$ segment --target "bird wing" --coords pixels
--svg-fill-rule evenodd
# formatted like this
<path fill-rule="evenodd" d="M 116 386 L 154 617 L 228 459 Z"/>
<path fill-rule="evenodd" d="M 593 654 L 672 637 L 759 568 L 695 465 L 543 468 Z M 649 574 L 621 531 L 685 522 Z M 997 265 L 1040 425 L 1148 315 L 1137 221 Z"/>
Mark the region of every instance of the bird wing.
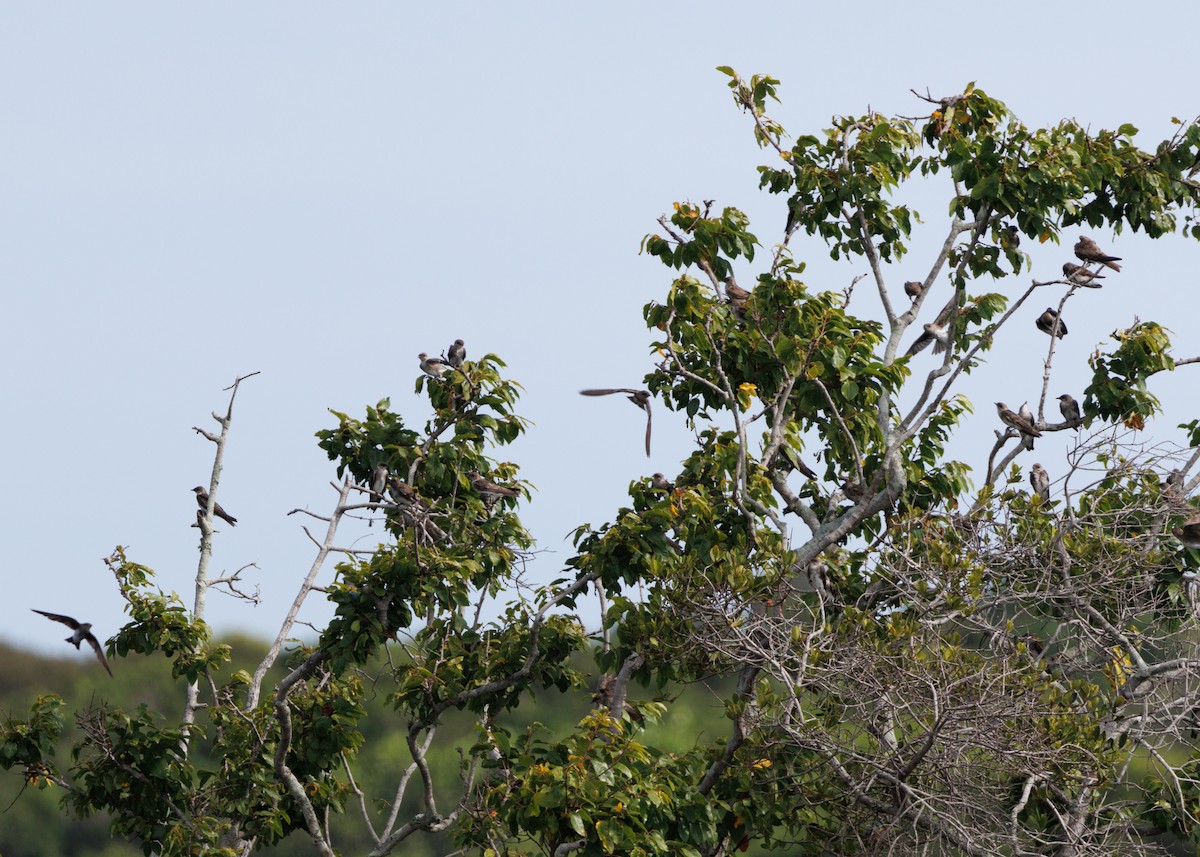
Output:
<path fill-rule="evenodd" d="M 102 647 L 97 638 L 89 632 L 85 636 L 85 638 L 92 648 L 100 662 L 111 677 L 113 675 L 106 658 Z"/>
<path fill-rule="evenodd" d="M 64 615 L 52 613 L 31 608 L 35 612 L 66 625 L 73 630 L 80 628 L 80 623 L 72 617 Z"/>

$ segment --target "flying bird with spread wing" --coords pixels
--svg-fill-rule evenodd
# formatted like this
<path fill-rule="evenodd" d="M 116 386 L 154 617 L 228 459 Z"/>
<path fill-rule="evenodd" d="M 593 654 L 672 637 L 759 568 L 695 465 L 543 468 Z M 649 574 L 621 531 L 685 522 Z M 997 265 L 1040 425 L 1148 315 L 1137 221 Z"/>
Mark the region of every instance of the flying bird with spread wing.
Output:
<path fill-rule="evenodd" d="M 206 510 L 209 499 L 209 492 L 202 486 L 197 486 L 192 489 L 195 493 L 200 510 Z M 231 516 L 221 507 L 219 503 L 214 503 L 213 510 L 214 515 L 224 520 L 232 526 L 236 526 L 237 519 Z"/>
<path fill-rule="evenodd" d="M 113 676 L 101 645 L 97 638 L 91 632 L 92 623 L 81 623 L 69 616 L 47 612 L 31 608 L 33 612 L 38 613 L 50 619 L 68 626 L 74 633 L 64 641 L 74 644 L 76 650 L 80 649 L 81 642 L 87 641 L 108 674 Z"/>
<path fill-rule="evenodd" d="M 624 388 L 614 388 L 610 389 L 588 389 L 580 390 L 580 394 L 587 396 L 600 396 L 614 394 L 626 394 L 629 401 L 645 411 L 647 418 L 647 423 L 645 437 L 645 449 L 647 457 L 650 457 L 651 441 L 652 417 L 650 402 L 651 396 L 650 391 Z"/>
<path fill-rule="evenodd" d="M 1035 437 L 1041 437 L 1041 432 L 1029 421 L 1010 409 L 1002 402 L 996 402 L 997 411 L 1000 418 L 1005 424 L 1018 430 L 1018 432 Z"/>
<path fill-rule="evenodd" d="M 1053 308 L 1047 307 L 1045 311 L 1034 321 L 1038 329 L 1048 334 L 1062 339 L 1068 332 L 1065 322 Z"/>
<path fill-rule="evenodd" d="M 1114 257 L 1103 252 L 1094 241 L 1086 236 L 1081 236 L 1074 248 L 1075 256 L 1085 262 L 1101 264 L 1117 272 L 1121 272 L 1121 266 L 1114 263 L 1121 261 L 1121 257 Z"/>
<path fill-rule="evenodd" d="M 912 344 L 904 356 L 912 356 L 919 352 L 932 343 L 936 343 L 934 349 L 935 354 L 944 352 L 950 346 L 950 322 L 957 305 L 957 297 L 952 297 L 950 301 L 944 306 L 932 323 L 923 325 L 923 332 Z"/>
<path fill-rule="evenodd" d="M 1101 288 L 1102 284 L 1096 281 L 1106 278 L 1097 271 L 1092 271 L 1082 266 L 1067 262 L 1062 267 L 1064 278 L 1070 282 L 1088 288 Z"/>

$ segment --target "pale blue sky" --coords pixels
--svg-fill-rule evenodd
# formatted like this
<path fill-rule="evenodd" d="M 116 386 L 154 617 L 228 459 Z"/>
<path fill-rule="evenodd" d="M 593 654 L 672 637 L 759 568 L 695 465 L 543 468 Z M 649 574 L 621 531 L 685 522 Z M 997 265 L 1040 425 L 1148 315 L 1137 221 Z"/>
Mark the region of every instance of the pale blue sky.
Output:
<path fill-rule="evenodd" d="M 672 475 L 690 447 L 682 421 L 656 408 L 654 458 L 641 454 L 641 414 L 621 400 L 581 400 L 580 386 L 636 386 L 650 365 L 640 307 L 665 292 L 672 274 L 636 247 L 674 200 L 711 198 L 746 210 L 765 245 L 779 238 L 784 201 L 757 191 L 758 150 L 715 65 L 779 77 L 784 104 L 774 114 L 792 134 L 821 130 L 833 113 L 922 113 L 908 87 L 947 95 L 973 80 L 1032 125 L 1072 115 L 1096 129 L 1133 121 L 1150 147 L 1198 109 L 1194 60 L 1171 36 L 1192 24 L 1191 4 L 1155 4 L 1154 17 L 1131 15 L 1127 4 L 886 4 L 579 4 L 219 3 L 9 4 L 0 13 L 0 278 L 4 291 L 3 539 L 8 597 L 0 601 L 4 639 L 66 656 L 63 629 L 28 611 L 31 607 L 79 615 L 107 638 L 123 620 L 119 596 L 100 560 L 119 542 L 189 603 L 196 556 L 192 485 L 208 483 L 212 447 L 194 435 L 235 375 L 261 370 L 240 395 L 219 499 L 242 523 L 217 537 L 216 572 L 255 562 L 265 602 L 254 610 L 215 595 L 209 613 L 218 630 L 273 631 L 312 558 L 291 508 L 330 509 L 332 471 L 312 433 L 333 423 L 326 407 L 358 414 L 385 395 L 418 426 L 427 412 L 412 393 L 419 351 L 438 352 L 462 336 L 472 356 L 494 350 L 527 391 L 519 410 L 536 424 L 508 454 L 539 489 L 525 519 L 545 550 L 537 568 L 548 579 L 571 553 L 564 536 L 580 522 L 602 523 L 623 501 L 628 481 L 660 470 Z M 1096 233 L 1097 241 L 1127 259 L 1125 273 L 1073 305 L 1054 392 L 1083 393 L 1086 355 L 1135 313 L 1172 326 L 1181 357 L 1200 350 L 1179 309 L 1194 310 L 1196 243 Z M 1046 338 L 1032 328 L 1042 298 L 968 386 L 980 416 L 962 432 L 987 444 L 995 423 L 990 401 L 1036 398 Z M 945 185 L 914 193 L 926 220 L 894 285 L 924 271 L 944 232 Z M 795 240 L 811 286 L 841 288 L 866 266 L 833 266 L 822 244 Z M 1154 388 L 1172 408 L 1154 436 L 1198 415 L 1186 371 Z M 1042 270 L 1057 271 L 1070 249 L 1034 248 Z M 1061 472 L 1061 437 L 1038 449 L 1053 477 Z M 379 533 L 356 525 L 344 541 Z"/>

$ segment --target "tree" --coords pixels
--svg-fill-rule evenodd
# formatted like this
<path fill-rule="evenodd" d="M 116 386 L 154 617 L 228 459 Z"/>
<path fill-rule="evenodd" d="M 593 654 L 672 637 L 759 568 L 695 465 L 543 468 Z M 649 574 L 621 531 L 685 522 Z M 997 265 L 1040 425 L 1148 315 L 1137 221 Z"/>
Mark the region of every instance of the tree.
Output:
<path fill-rule="evenodd" d="M 515 410 L 518 389 L 493 353 L 453 368 L 433 361 L 418 382 L 432 413 L 417 431 L 384 401 L 317 434 L 343 481 L 294 609 L 258 670 L 212 679 L 228 652 L 212 645 L 202 614 L 208 578 L 213 509 L 198 514 L 202 555 L 193 610 L 153 588 L 151 572 L 117 550 L 109 560 L 132 619 L 108 644 L 111 656 L 162 651 L 190 689 L 181 719 L 100 707 L 78 715 L 87 733 L 67 771 L 49 756 L 61 722 L 56 699 L 40 698 L 28 719 L 5 725 L 0 760 L 40 786 L 59 785 L 76 812 L 111 811 L 114 832 L 139 838 L 148 853 L 247 853 L 302 830 L 319 854 L 331 855 L 330 812 L 357 811 L 382 856 L 421 833 L 447 831 L 464 853 L 724 855 L 751 845 L 790 854 L 1100 855 L 1164 853 L 1162 843 L 1200 843 L 1200 779 L 1194 750 L 1200 668 L 1193 579 L 1200 562 L 1189 525 L 1200 457 L 1200 420 L 1188 424 L 1191 449 L 1170 449 L 1138 440 L 1161 406 L 1150 389 L 1154 375 L 1181 366 L 1161 325 L 1137 319 L 1114 334 L 1115 347 L 1095 356 L 1079 416 L 1047 417 L 1057 337 L 1050 335 L 1037 413 L 996 423 L 993 449 L 979 471 L 945 453 L 952 430 L 981 431 L 961 387 L 988 351 L 1002 348 L 1014 314 L 1034 293 L 1057 295 L 1056 312 L 1087 295 L 1100 261 L 1076 273 L 1034 272 L 1020 241 L 1059 242 L 1069 227 L 1143 230 L 1155 238 L 1183 230 L 1198 238 L 1200 123 L 1184 123 L 1151 154 L 1134 146 L 1132 126 L 1092 134 L 1073 121 L 1031 130 L 975 85 L 948 99 L 926 95 L 927 117 L 840 117 L 821 135 L 786 136 L 765 110 L 778 82 L 722 69 L 760 144 L 782 161 L 759 169 L 761 187 L 788 199 L 786 224 L 766 263 L 752 276 L 760 243 L 740 210 L 678 202 L 643 249 L 680 274 L 644 312 L 662 362 L 645 377 L 648 391 L 697 429 L 696 448 L 673 479 L 639 479 L 609 524 L 579 527 L 564 575 L 544 587 L 522 587 L 523 560 L 532 543 L 516 514 L 525 490 L 515 465 L 491 457 L 527 428 Z M 353 778 L 365 694 L 385 682 L 411 759 L 393 794 L 366 797 Z M 948 179 L 950 225 L 924 279 L 901 290 L 897 270 L 917 215 L 894 199 L 905 182 Z M 664 753 L 644 741 L 647 722 L 672 722 L 680 686 L 724 677 L 729 733 Z M 850 313 L 852 291 L 807 286 L 791 243 L 802 233 L 835 258 L 866 263 L 879 317 Z M 1082 429 L 1060 480 L 1028 490 L 1020 477 L 1035 435 Z M 434 779 L 427 754 L 447 716 L 469 712 L 476 728 L 455 783 Z M 528 723 L 534 695 L 593 695 L 593 712 L 564 734 Z M 285 649 L 298 607 L 314 592 L 329 598 L 337 612 L 314 645 Z M 389 537 L 369 551 L 339 547 L 337 529 L 348 514 L 382 514 Z M 594 593 L 604 606 L 600 638 L 587 632 L 578 612 Z M 1015 299 L 977 287 L 1024 274 L 1032 281 Z M 210 495 L 215 496 L 233 399 L 221 425 Z M 481 621 L 482 603 L 507 603 L 500 621 Z M 409 790 L 421 793 L 419 810 L 400 815 Z M 343 557 L 330 581 L 317 582 L 332 555 Z M 282 659 L 289 672 L 270 687 L 265 677 Z M 572 666 L 584 654 L 596 663 L 594 676 Z"/>

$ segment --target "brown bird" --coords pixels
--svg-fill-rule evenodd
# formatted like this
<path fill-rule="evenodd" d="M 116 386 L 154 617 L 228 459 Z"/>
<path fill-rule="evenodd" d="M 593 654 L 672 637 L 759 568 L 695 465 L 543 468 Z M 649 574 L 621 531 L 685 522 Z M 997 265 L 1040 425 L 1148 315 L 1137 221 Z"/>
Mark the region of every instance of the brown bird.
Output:
<path fill-rule="evenodd" d="M 1113 257 L 1103 252 L 1092 239 L 1082 235 L 1074 248 L 1075 255 L 1084 262 L 1098 263 L 1110 268 L 1115 271 L 1120 272 L 1122 267 L 1114 263 L 1121 261 L 1121 257 Z"/>
<path fill-rule="evenodd" d="M 957 307 L 957 297 L 952 297 L 939 313 L 933 322 L 923 326 L 923 332 L 912 344 L 904 356 L 912 356 L 927 347 L 931 343 L 936 343 L 933 353 L 940 353 L 946 350 L 950 342 L 950 321 Z"/>
<path fill-rule="evenodd" d="M 1050 481 L 1047 472 L 1040 463 L 1035 463 L 1032 467 L 1030 474 L 1030 482 L 1036 494 L 1045 502 L 1049 500 L 1049 487 Z"/>
<path fill-rule="evenodd" d="M 1081 412 L 1079 404 L 1070 394 L 1063 394 L 1058 397 L 1060 412 L 1066 422 L 1078 422 L 1081 417 Z M 1077 432 L 1079 427 L 1077 424 L 1075 428 Z"/>
<path fill-rule="evenodd" d="M 1179 527 L 1173 528 L 1172 533 L 1187 547 L 1193 549 L 1200 549 L 1200 516 L 1194 516 Z"/>
<path fill-rule="evenodd" d="M 1000 418 L 1005 424 L 1014 428 L 1020 432 L 1035 437 L 1040 437 L 1041 433 L 1031 422 L 1024 419 L 1018 413 L 1011 410 L 1002 402 L 996 402 L 997 411 Z"/>
<path fill-rule="evenodd" d="M 904 283 L 904 290 L 906 295 L 915 300 L 924 292 L 924 284 L 919 281 L 908 281 Z"/>
<path fill-rule="evenodd" d="M 201 510 L 206 510 L 209 500 L 209 492 L 202 486 L 196 486 L 193 490 L 196 494 L 198 505 Z M 213 508 L 213 514 L 218 517 L 224 520 L 232 526 L 236 526 L 237 519 L 231 516 L 221 507 L 219 503 L 214 503 Z"/>
<path fill-rule="evenodd" d="M 447 361 L 451 367 L 458 368 L 462 366 L 466 358 L 465 346 L 463 339 L 456 339 L 447 352 Z"/>
<path fill-rule="evenodd" d="M 634 404 L 645 411 L 647 418 L 647 424 L 645 436 L 645 449 L 647 457 L 650 457 L 652 419 L 650 401 L 651 395 L 649 391 L 624 388 L 614 388 L 610 389 L 588 389 L 580 390 L 580 394 L 587 396 L 599 396 L 620 393 L 627 394 L 627 399 Z"/>
<path fill-rule="evenodd" d="M 1091 271 L 1084 266 L 1076 265 L 1067 261 L 1062 267 L 1064 278 L 1078 285 L 1090 288 L 1101 288 L 1102 284 L 1096 281 L 1106 278 L 1097 271 Z"/>
<path fill-rule="evenodd" d="M 814 480 L 819 478 L 817 473 L 802 460 L 796 452 L 785 446 L 780 448 L 779 453 L 775 459 L 773 465 L 776 469 L 786 470 L 793 469 L 800 473 L 807 479 Z"/>
<path fill-rule="evenodd" d="M 666 479 L 663 473 L 654 473 L 651 478 L 651 487 L 656 490 L 670 493 L 674 491 L 674 487 L 673 483 Z"/>
<path fill-rule="evenodd" d="M 732 276 L 726 278 L 725 283 L 725 292 L 730 305 L 737 315 L 741 316 L 744 312 L 746 305 L 751 297 L 751 293 L 737 285 Z"/>
<path fill-rule="evenodd" d="M 81 623 L 69 616 L 47 612 L 31 608 L 35 612 L 53 620 L 66 625 L 73 630 L 73 634 L 64 640 L 74 645 L 78 651 L 81 642 L 87 641 L 94 651 L 100 662 L 111 677 L 112 673 L 99 640 L 91 633 L 91 623 Z"/>
<path fill-rule="evenodd" d="M 471 482 L 472 488 L 489 502 L 493 501 L 502 497 L 517 497 L 520 492 L 516 489 L 491 482 L 485 478 L 477 470 L 470 470 L 467 475 Z"/>
<path fill-rule="evenodd" d="M 369 491 L 372 502 L 382 502 L 388 482 L 389 470 L 385 462 L 380 462 L 375 465 L 369 481 Z"/>
<path fill-rule="evenodd" d="M 1055 335 L 1061 339 L 1068 333 L 1065 323 L 1054 309 L 1048 307 L 1035 321 L 1037 328 L 1042 331 L 1053 336 Z"/>

